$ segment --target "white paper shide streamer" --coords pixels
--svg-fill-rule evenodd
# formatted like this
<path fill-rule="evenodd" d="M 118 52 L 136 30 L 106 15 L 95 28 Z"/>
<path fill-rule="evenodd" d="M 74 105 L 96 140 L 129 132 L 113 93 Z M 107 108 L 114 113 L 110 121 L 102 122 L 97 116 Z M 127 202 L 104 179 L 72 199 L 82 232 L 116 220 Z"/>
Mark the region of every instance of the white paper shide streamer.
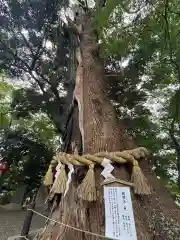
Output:
<path fill-rule="evenodd" d="M 70 185 L 72 179 L 72 175 L 74 171 L 74 169 L 73 165 L 69 163 L 68 166 L 69 170 L 68 175 L 68 179 L 66 185 L 66 189 L 64 193 L 64 197 L 66 195 L 69 189 L 69 185 Z"/>
<path fill-rule="evenodd" d="M 116 178 L 112 175 L 112 171 L 114 170 L 114 168 L 111 164 L 110 162 L 112 161 L 108 160 L 110 159 L 104 158 L 101 164 L 104 168 L 104 169 L 101 173 L 102 176 L 106 179 L 112 179 Z"/>
<path fill-rule="evenodd" d="M 62 163 L 60 161 L 56 167 L 55 181 L 56 181 L 60 173 L 61 167 L 62 167 Z"/>

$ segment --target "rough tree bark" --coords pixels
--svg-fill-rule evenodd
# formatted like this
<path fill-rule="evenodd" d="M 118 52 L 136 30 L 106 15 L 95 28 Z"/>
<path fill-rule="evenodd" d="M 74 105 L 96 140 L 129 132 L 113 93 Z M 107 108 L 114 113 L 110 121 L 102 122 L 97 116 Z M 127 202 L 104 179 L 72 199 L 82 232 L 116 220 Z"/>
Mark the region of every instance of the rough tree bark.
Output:
<path fill-rule="evenodd" d="M 124 128 L 117 121 L 113 107 L 108 98 L 106 88 L 103 77 L 103 68 L 98 55 L 97 37 L 94 31 L 90 16 L 84 15 L 82 22 L 82 31 L 79 36 L 82 59 L 83 77 L 83 117 L 84 139 L 84 153 L 92 153 L 105 150 L 110 151 L 129 149 L 137 147 L 132 138 L 128 136 Z M 147 161 L 143 161 L 140 165 L 152 188 L 152 195 L 148 197 L 135 196 L 132 191 L 133 205 L 138 240 L 167 239 L 179 240 L 180 230 L 180 211 L 177 207 L 151 169 L 151 165 Z M 75 189 L 79 180 L 77 172 L 74 178 L 73 183 L 67 195 L 62 200 L 58 209 L 54 212 L 53 217 L 57 220 L 66 224 L 79 228 L 104 235 L 104 207 L 102 189 L 100 185 L 102 181 L 99 167 L 96 170 L 96 179 L 97 187 L 100 196 L 98 201 L 92 203 L 84 202 L 77 197 Z M 64 240 L 93 240 L 99 238 L 56 224 L 52 223 L 47 226 L 46 233 L 39 239 Z M 126 180 L 130 178 L 127 168 L 121 166 L 116 166 L 113 174 L 119 178 Z"/>

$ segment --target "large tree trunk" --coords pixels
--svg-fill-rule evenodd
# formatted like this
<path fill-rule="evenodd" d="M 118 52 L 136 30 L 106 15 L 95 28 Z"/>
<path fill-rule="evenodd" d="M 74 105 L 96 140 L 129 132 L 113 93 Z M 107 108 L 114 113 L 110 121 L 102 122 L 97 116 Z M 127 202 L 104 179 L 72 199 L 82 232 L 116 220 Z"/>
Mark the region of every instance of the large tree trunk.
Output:
<path fill-rule="evenodd" d="M 84 132 L 84 153 L 92 153 L 106 150 L 111 151 L 130 149 L 137 147 L 133 140 L 127 134 L 124 128 L 117 121 L 113 107 L 110 103 L 104 83 L 103 76 L 103 68 L 98 57 L 97 38 L 92 29 L 90 18 L 83 18 L 83 30 L 80 37 L 80 46 L 82 58 L 83 82 L 83 111 L 83 122 L 82 124 Z M 171 239 L 175 240 L 179 239 L 180 229 L 180 211 L 176 206 L 173 201 L 168 195 L 165 189 L 153 172 L 150 165 L 147 161 L 142 161 L 141 166 L 152 188 L 152 195 L 149 197 L 142 197 L 136 196 L 132 193 L 134 214 L 138 240 L 153 239 Z M 96 172 L 96 178 L 97 188 L 100 194 L 99 199 L 95 202 L 91 203 L 83 201 L 77 197 L 75 189 L 79 180 L 77 173 L 67 195 L 62 200 L 58 209 L 54 212 L 53 217 L 58 221 L 75 227 L 104 235 L 104 220 L 105 222 L 104 212 L 103 191 L 100 184 L 103 180 L 100 174 L 101 169 L 97 167 Z M 77 231 L 57 224 L 51 223 L 47 228 L 44 239 L 59 240 L 71 240 L 100 239 L 100 238 L 83 233 Z M 130 177 L 127 169 L 121 165 L 115 167 L 113 175 L 128 181 Z M 48 232 L 49 238 L 46 236 Z"/>

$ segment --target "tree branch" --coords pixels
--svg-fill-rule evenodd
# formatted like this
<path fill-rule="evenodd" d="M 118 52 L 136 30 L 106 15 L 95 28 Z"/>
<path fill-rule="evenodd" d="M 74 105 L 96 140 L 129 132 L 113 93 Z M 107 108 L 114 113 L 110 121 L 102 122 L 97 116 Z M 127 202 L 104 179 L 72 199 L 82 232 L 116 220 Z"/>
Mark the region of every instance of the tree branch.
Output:
<path fill-rule="evenodd" d="M 28 42 L 24 35 L 20 30 L 19 32 L 23 39 L 26 45 L 26 46 L 30 51 L 32 56 L 32 60 L 30 68 L 33 70 L 34 69 L 39 56 L 40 51 L 42 47 L 42 43 L 44 39 L 45 34 L 43 37 L 41 43 L 40 43 L 36 52 L 35 54 L 32 48 Z"/>
<path fill-rule="evenodd" d="M 175 150 L 177 155 L 177 162 L 178 178 L 178 185 L 180 188 L 180 145 L 177 139 L 176 140 L 175 131 L 175 123 L 178 117 L 179 113 L 179 107 L 180 103 L 178 95 L 180 90 L 180 88 L 178 91 L 177 89 L 176 96 L 176 106 L 174 115 L 172 121 L 170 125 L 170 129 L 169 130 L 170 136 L 174 145 Z"/>
<path fill-rule="evenodd" d="M 89 10 L 87 0 L 83 1 L 84 0 L 78 0 L 79 5 L 81 6 L 84 11 L 85 12 L 89 12 Z"/>
<path fill-rule="evenodd" d="M 24 72 L 28 72 L 33 79 L 37 82 L 39 86 L 42 91 L 43 93 L 44 91 L 44 90 L 42 86 L 43 84 L 33 75 L 32 70 L 28 64 L 22 59 L 16 54 L 18 53 L 15 53 L 7 47 L 7 46 L 1 39 L 0 41 L 7 50 L 16 60 L 21 61 L 19 62 L 23 64 L 20 65 L 20 67 Z M 23 66 L 24 64 L 24 68 Z"/>
<path fill-rule="evenodd" d="M 42 37 L 41 43 L 39 45 L 37 50 L 35 54 L 36 55 L 32 57 L 34 58 L 31 64 L 31 67 L 34 68 L 38 59 L 41 55 L 43 52 L 44 51 L 43 49 L 42 49 L 43 42 L 45 40 L 47 31 L 47 28 L 45 27 L 43 36 Z M 40 50 L 43 50 L 42 51 Z"/>
<path fill-rule="evenodd" d="M 96 0 L 96 8 L 99 8 L 97 9 L 105 7 L 107 0 Z"/>
<path fill-rule="evenodd" d="M 14 58 L 15 59 L 19 61 L 21 63 L 19 68 L 20 68 L 24 71 L 29 73 L 31 77 L 36 81 L 39 86 L 41 90 L 45 95 L 46 92 L 44 90 L 44 85 L 39 79 L 34 76 L 33 71 L 34 69 L 30 68 L 32 67 L 28 65 L 23 59 L 19 57 L 17 53 L 14 53 L 1 39 L 0 41 L 2 44 L 6 49 Z M 52 92 L 58 101 L 60 100 L 59 94 L 57 89 L 53 88 L 50 82 L 40 73 L 36 70 L 35 70 L 36 74 L 38 74 L 43 80 L 45 82 L 49 85 Z"/>
<path fill-rule="evenodd" d="M 22 37 L 26 45 L 30 51 L 33 57 L 34 57 L 34 53 L 32 47 L 31 47 L 23 33 L 19 30 L 18 32 Z M 14 35 L 15 37 L 15 32 Z"/>
<path fill-rule="evenodd" d="M 170 64 L 171 62 L 175 75 L 177 76 L 178 82 L 179 84 L 180 82 L 180 67 L 175 57 L 174 50 L 173 52 L 173 47 L 171 41 L 171 36 L 169 26 L 168 16 L 169 6 L 169 0 L 164 0 L 164 12 L 163 16 L 165 21 L 165 38 L 166 44 L 168 47 L 170 59 Z M 175 149 L 177 157 L 177 161 L 176 163 L 178 174 L 178 185 L 180 188 L 180 145 L 175 135 L 175 125 L 177 120 L 178 122 L 179 111 L 180 103 L 179 92 L 180 94 L 180 89 L 178 89 L 175 94 L 176 102 L 175 110 L 173 116 L 172 115 L 172 120 L 170 126 L 169 133 Z"/>
<path fill-rule="evenodd" d="M 26 61 L 24 61 L 19 55 L 18 57 L 17 51 L 15 54 L 1 39 L 0 41 L 1 43 L 6 49 L 14 58 L 15 59 L 22 63 L 26 68 L 25 72 L 26 71 L 28 71 L 28 74 L 29 72 L 32 76 L 32 73 L 33 69 L 36 73 L 38 75 L 47 83 L 50 84 L 50 82 L 39 72 L 36 71 L 38 70 L 34 70 L 31 66 L 28 65 Z M 22 69 L 22 66 L 21 67 Z"/>
<path fill-rule="evenodd" d="M 40 52 L 42 48 L 42 44 L 45 38 L 46 34 L 46 28 L 42 37 L 41 43 L 40 43 L 36 52 L 35 54 L 32 48 L 25 37 L 23 33 L 19 30 L 19 33 L 22 37 L 25 43 L 27 48 L 30 50 L 32 57 L 32 61 L 30 67 L 32 72 L 34 70 L 36 63 L 39 57 L 39 55 L 43 54 L 41 53 Z M 41 74 L 35 70 L 41 77 L 45 82 L 49 83 L 49 81 Z M 15 36 L 15 33 L 14 34 Z"/>
<path fill-rule="evenodd" d="M 75 24 L 67 15 L 66 18 L 70 28 L 73 30 L 74 34 L 79 35 L 81 35 L 82 31 L 81 27 L 76 24 Z"/>
<path fill-rule="evenodd" d="M 88 8 L 88 0 L 85 0 L 86 7 Z"/>

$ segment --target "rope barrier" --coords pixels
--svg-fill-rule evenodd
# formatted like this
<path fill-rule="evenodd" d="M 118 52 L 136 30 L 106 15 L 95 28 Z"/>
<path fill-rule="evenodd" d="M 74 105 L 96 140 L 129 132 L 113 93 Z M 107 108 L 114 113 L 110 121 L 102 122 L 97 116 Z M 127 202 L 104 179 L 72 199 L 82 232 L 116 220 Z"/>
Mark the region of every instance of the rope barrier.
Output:
<path fill-rule="evenodd" d="M 67 227 L 76 231 L 77 231 L 91 235 L 97 237 L 110 240 L 118 240 L 118 239 L 106 237 L 103 235 L 95 233 L 85 230 L 74 227 L 67 224 L 65 224 L 61 222 L 59 222 L 42 214 L 32 209 L 27 208 L 29 209 L 26 210 L 31 211 L 40 216 L 48 220 L 56 223 L 65 227 Z"/>

